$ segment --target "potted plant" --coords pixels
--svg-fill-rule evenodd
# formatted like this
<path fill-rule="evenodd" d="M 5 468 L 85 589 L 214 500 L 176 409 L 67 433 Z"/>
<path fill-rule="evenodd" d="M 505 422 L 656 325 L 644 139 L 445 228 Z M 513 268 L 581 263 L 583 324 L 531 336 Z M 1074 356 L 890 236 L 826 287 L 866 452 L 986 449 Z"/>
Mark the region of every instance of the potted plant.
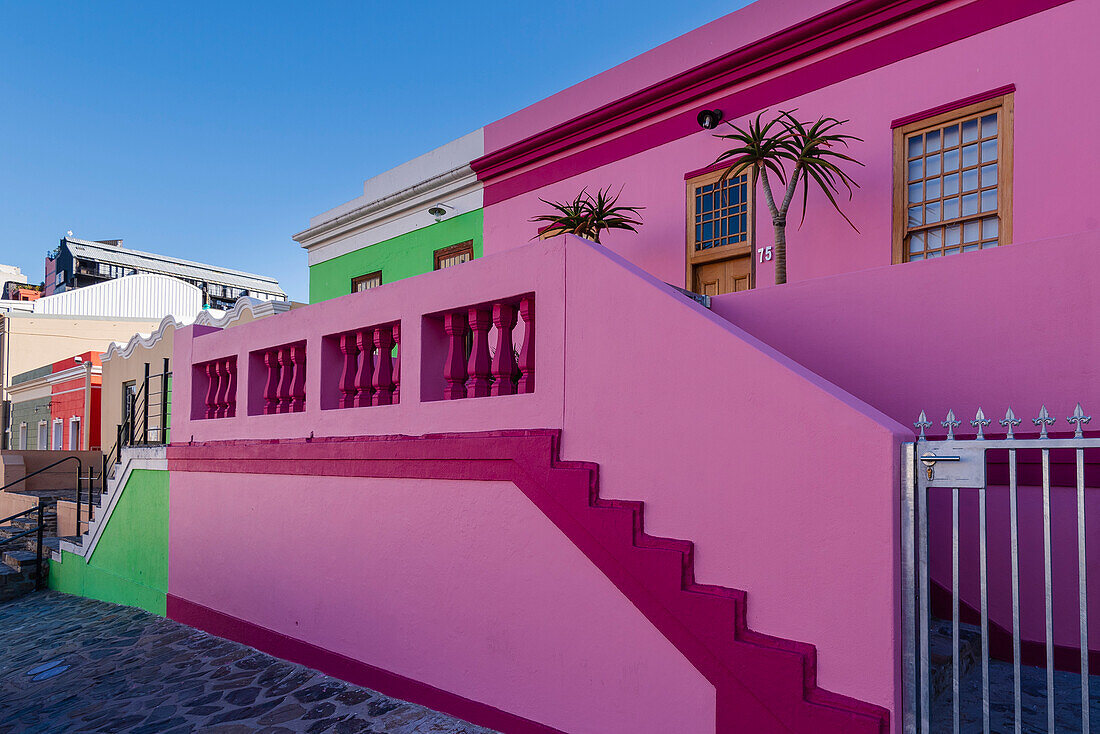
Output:
<path fill-rule="evenodd" d="M 849 121 L 824 116 L 814 123 L 805 123 L 797 119 L 792 112 L 782 112 L 768 123 L 762 123 L 763 112 L 744 129 L 727 121 L 734 132 L 716 137 L 734 142 L 734 146 L 717 157 L 715 163 L 731 161 L 723 177 L 737 176 L 747 171 L 751 172 L 753 189 L 759 180 L 773 223 L 776 284 L 786 283 L 786 216 L 799 184 L 802 188 L 803 204 L 801 225 L 805 218 L 806 204 L 810 187 L 821 190 L 834 208 L 854 230 L 859 231 L 841 209 L 836 199 L 842 188 L 846 190 L 850 199 L 857 184 L 838 164 L 846 162 L 862 166 L 860 162 L 839 150 L 848 146 L 848 141 L 863 141 L 857 137 L 835 131 Z M 781 185 L 782 198 L 776 203 L 770 176 L 774 176 Z"/>
<path fill-rule="evenodd" d="M 618 205 L 618 200 L 621 193 L 611 195 L 609 186 L 606 190 L 600 189 L 594 197 L 584 187 L 572 201 L 562 202 L 553 202 L 540 198 L 539 200 L 553 209 L 554 213 L 541 215 L 531 218 L 530 222 L 544 222 L 548 225 L 539 231 L 538 237 L 543 238 L 565 234 L 573 234 L 599 243 L 601 232 L 612 229 L 620 229 L 637 232 L 636 226 L 643 224 L 640 219 L 635 218 L 644 207 Z"/>

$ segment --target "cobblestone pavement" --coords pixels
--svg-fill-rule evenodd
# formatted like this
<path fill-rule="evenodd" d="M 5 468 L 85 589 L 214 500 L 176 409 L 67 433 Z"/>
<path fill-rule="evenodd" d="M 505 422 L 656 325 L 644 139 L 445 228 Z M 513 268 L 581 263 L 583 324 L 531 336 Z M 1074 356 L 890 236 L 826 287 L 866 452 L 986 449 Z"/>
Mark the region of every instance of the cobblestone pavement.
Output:
<path fill-rule="evenodd" d="M 1045 667 L 1021 666 L 1021 731 L 1025 734 L 1047 734 L 1047 696 Z M 990 732 L 1008 734 L 1014 731 L 1014 681 L 1012 664 L 991 659 L 989 668 L 990 690 Z M 1081 732 L 1081 676 L 1077 673 L 1054 671 L 1055 733 Z M 960 676 L 960 734 L 981 734 L 983 730 L 981 657 L 978 651 L 976 662 L 965 675 Z M 946 690 L 933 701 L 930 713 L 933 732 L 952 732 L 952 694 L 949 680 Z M 1089 679 L 1090 731 L 1100 732 L 1100 675 L 1090 675 Z M 980 630 L 976 627 L 960 625 L 971 632 L 980 650 Z"/>
<path fill-rule="evenodd" d="M 234 734 L 252 732 L 382 732 L 404 734 L 490 734 L 486 730 L 431 710 L 385 696 L 136 609 L 43 590 L 0 606 L 0 733 L 131 732 Z"/>

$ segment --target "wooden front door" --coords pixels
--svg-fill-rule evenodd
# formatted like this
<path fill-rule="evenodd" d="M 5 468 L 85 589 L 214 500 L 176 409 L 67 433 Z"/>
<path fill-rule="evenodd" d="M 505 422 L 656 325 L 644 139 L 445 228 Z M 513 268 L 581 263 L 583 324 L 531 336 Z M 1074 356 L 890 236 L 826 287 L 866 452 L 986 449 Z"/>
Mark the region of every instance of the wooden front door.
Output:
<path fill-rule="evenodd" d="M 687 182 L 687 287 L 697 293 L 710 296 L 747 290 L 753 288 L 752 234 L 750 224 L 752 213 L 752 193 L 747 174 L 725 177 L 723 171 L 719 170 L 692 177 Z"/>
<path fill-rule="evenodd" d="M 751 254 L 737 257 L 710 262 L 693 266 L 694 278 L 692 290 L 697 293 L 710 296 L 747 290 L 750 288 L 751 268 Z"/>

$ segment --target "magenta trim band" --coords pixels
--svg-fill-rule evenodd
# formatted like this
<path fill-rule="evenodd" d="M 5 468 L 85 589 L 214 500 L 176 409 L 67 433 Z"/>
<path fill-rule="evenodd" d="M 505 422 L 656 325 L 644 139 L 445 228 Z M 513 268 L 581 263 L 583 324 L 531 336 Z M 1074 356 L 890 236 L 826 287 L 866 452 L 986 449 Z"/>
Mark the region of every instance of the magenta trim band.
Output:
<path fill-rule="evenodd" d="M 564 734 L 558 730 L 456 695 L 252 623 L 173 595 L 167 594 L 167 616 L 171 619 L 220 637 L 244 644 L 280 658 L 301 664 L 348 682 L 382 692 L 386 695 L 419 704 L 481 726 L 504 732 L 516 732 L 520 734 Z"/>
<path fill-rule="evenodd" d="M 592 463 L 559 461 L 559 430 L 536 430 L 421 436 L 342 437 L 287 440 L 223 441 L 168 447 L 169 472 L 181 471 L 322 476 L 386 477 L 511 481 L 645 616 L 715 688 L 717 734 L 751 731 L 755 734 L 888 734 L 891 716 L 889 710 L 817 687 L 816 651 L 812 644 L 769 636 L 751 629 L 747 624 L 745 591 L 695 583 L 692 544 L 687 541 L 651 536 L 645 532 L 643 502 L 599 498 L 598 467 Z M 342 657 L 301 642 L 262 637 L 263 629 L 252 623 L 204 616 L 198 622 L 217 626 L 215 634 L 240 635 L 247 644 L 281 646 L 279 655 L 332 655 L 334 660 L 314 659 L 309 665 L 353 665 Z M 381 676 L 369 684 L 380 690 L 481 724 L 483 712 L 465 699 L 422 689 Z M 188 613 L 174 601 L 168 616 Z M 376 670 L 365 664 L 359 674 Z M 504 726 L 503 731 L 524 731 Z"/>
<path fill-rule="evenodd" d="M 853 0 L 741 47 L 531 136 L 512 145 L 486 154 L 471 164 L 479 177 L 492 178 L 631 124 L 641 115 L 654 116 L 699 99 L 733 84 L 822 51 L 830 47 L 941 4 L 946 0 Z M 698 110 L 691 112 L 693 121 Z"/>
<path fill-rule="evenodd" d="M 1009 84 L 951 102 L 926 110 L 908 115 L 891 122 L 891 130 L 902 126 L 938 115 L 990 100 L 1007 94 L 1014 93 L 1016 88 L 1014 84 Z"/>
<path fill-rule="evenodd" d="M 976 0 L 969 4 L 941 14 L 740 91 L 706 102 L 706 106 L 722 109 L 727 119 L 734 119 L 940 47 L 1064 4 L 1072 0 Z M 580 143 L 565 139 L 559 144 L 546 144 L 511 165 L 490 165 L 494 159 L 486 156 L 472 163 L 484 185 L 484 206 L 489 206 L 679 139 L 701 132 L 695 119 L 698 110 L 688 110 L 681 113 L 507 178 L 493 180 L 512 170 L 565 151 Z M 631 122 L 656 113 L 646 107 L 632 110 Z M 588 137 L 592 139 L 615 131 L 610 129 Z M 516 145 L 490 155 L 502 156 Z M 724 89 L 740 80 L 722 82 Z"/>

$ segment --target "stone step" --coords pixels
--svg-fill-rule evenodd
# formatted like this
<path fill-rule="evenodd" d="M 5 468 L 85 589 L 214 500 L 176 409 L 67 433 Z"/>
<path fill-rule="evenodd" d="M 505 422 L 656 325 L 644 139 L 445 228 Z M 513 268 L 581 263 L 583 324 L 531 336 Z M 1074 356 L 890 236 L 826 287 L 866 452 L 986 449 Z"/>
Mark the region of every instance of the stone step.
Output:
<path fill-rule="evenodd" d="M 29 550 L 5 550 L 2 555 L 3 563 L 8 566 L 16 569 L 21 572 L 28 569 L 33 571 L 36 560 L 36 553 Z"/>
<path fill-rule="evenodd" d="M 0 563 L 0 602 L 9 601 L 22 596 L 34 590 L 36 585 L 33 568 L 22 571 L 16 569 L 5 563 Z"/>

